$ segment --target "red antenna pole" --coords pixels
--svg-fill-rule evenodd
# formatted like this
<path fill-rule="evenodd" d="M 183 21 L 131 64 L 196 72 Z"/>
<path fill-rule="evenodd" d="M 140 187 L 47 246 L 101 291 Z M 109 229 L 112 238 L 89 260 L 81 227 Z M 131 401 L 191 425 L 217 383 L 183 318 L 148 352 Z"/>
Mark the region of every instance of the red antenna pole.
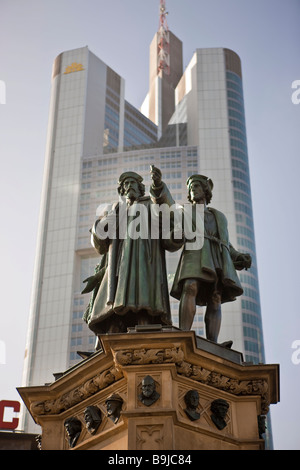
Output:
<path fill-rule="evenodd" d="M 166 7 L 165 0 L 160 0 L 160 22 L 159 27 L 162 27 L 166 30 L 168 30 L 168 24 L 167 26 L 166 15 L 169 13 L 167 12 L 166 11 Z"/>
<path fill-rule="evenodd" d="M 168 13 L 166 10 L 165 0 L 160 0 L 160 16 L 158 34 L 158 74 L 163 73 L 170 74 L 169 59 L 169 32 L 168 25 L 166 20 L 166 16 Z"/>

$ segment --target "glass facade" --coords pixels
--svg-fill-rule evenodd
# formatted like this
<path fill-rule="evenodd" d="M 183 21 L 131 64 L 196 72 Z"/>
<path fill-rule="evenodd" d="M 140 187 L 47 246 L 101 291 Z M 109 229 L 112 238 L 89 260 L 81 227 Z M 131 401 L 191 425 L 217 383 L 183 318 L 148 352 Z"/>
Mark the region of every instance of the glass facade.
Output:
<path fill-rule="evenodd" d="M 74 251 L 76 242 L 78 197 L 81 168 L 80 162 L 83 143 L 82 131 L 85 111 L 85 97 L 87 57 L 86 48 L 59 55 L 59 72 L 54 76 L 51 102 L 48 137 L 49 144 L 47 149 L 38 240 L 38 246 L 35 269 L 24 370 L 24 380 L 27 385 L 48 382 L 54 374 L 64 369 L 67 364 L 66 359 L 69 353 L 69 341 L 70 309 L 72 301 L 72 274 L 75 270 L 74 259 Z M 70 73 L 70 64 L 77 64 Z"/>
<path fill-rule="evenodd" d="M 133 148 L 137 148 L 141 146 L 155 145 L 157 141 L 157 126 L 153 122 L 148 119 L 139 111 L 129 103 L 125 100 L 125 111 L 124 134 L 124 150 L 128 150 Z"/>
<path fill-rule="evenodd" d="M 104 129 L 103 144 L 105 153 L 116 152 L 118 151 L 119 141 L 120 113 L 120 101 L 121 81 L 121 77 L 108 67 L 107 68 L 106 93 L 105 108 L 105 120 Z"/>
<path fill-rule="evenodd" d="M 250 362 L 257 363 L 265 361 L 263 341 L 257 266 L 251 193 L 248 158 L 242 80 L 238 73 L 226 70 L 226 79 L 228 103 L 229 126 L 232 170 L 232 178 L 235 206 L 236 225 L 237 237 L 237 247 L 242 251 L 251 253 L 252 259 L 252 265 L 250 271 L 244 271 L 239 275 L 244 291 L 241 304 L 242 310 L 243 334 L 244 340 L 245 360 Z"/>

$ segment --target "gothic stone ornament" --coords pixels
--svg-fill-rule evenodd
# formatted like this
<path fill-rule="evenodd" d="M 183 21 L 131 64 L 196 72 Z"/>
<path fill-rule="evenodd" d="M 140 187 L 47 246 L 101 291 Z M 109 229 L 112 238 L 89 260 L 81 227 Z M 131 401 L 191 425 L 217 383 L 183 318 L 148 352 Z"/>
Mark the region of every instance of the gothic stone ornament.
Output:
<path fill-rule="evenodd" d="M 200 417 L 200 413 L 196 410 L 199 405 L 199 395 L 197 390 L 190 390 L 185 394 L 184 398 L 186 406 L 185 412 L 189 419 L 192 421 L 198 420 Z"/>
<path fill-rule="evenodd" d="M 245 380 L 240 380 L 226 376 L 218 372 L 209 370 L 195 364 L 185 361 L 183 350 L 178 345 L 173 347 L 157 349 L 152 348 L 128 349 L 113 351 L 116 368 L 121 371 L 123 366 L 136 365 L 141 365 L 154 363 L 172 363 L 176 365 L 176 369 L 178 374 L 221 390 L 225 391 L 234 395 L 257 395 L 261 396 L 261 405 L 263 414 L 267 414 L 269 409 L 268 386 L 267 380 L 254 378 Z"/>
<path fill-rule="evenodd" d="M 116 425 L 119 420 L 120 416 L 123 402 L 123 399 L 117 394 L 112 394 L 107 398 L 105 402 L 107 410 L 107 415 L 113 422 Z"/>
<path fill-rule="evenodd" d="M 68 437 L 69 445 L 71 448 L 75 447 L 78 439 L 80 435 L 82 426 L 81 421 L 74 417 L 69 417 L 64 423 L 64 424 Z"/>
<path fill-rule="evenodd" d="M 97 431 L 102 421 L 102 419 L 101 410 L 96 406 L 91 405 L 87 407 L 84 412 L 84 419 L 86 424 L 86 428 L 90 434 L 94 435 Z"/>
<path fill-rule="evenodd" d="M 156 387 L 154 379 L 151 376 L 147 375 L 142 381 L 142 390 L 138 397 L 141 402 L 146 406 L 150 406 L 157 401 L 160 396 L 160 394 L 156 391 Z"/>
<path fill-rule="evenodd" d="M 148 348 L 120 350 L 114 352 L 114 358 L 116 366 L 137 365 L 146 364 L 177 363 L 182 362 L 184 358 L 184 354 L 181 348 L 176 346 L 172 348 L 160 349 Z"/>
<path fill-rule="evenodd" d="M 219 430 L 220 430 L 224 429 L 227 425 L 226 418 L 229 407 L 229 406 L 228 402 L 222 399 L 215 399 L 211 404 L 211 409 L 212 413 L 211 418 L 213 422 Z"/>
<path fill-rule="evenodd" d="M 177 368 L 177 373 L 179 374 L 213 387 L 227 392 L 237 396 L 240 395 L 257 395 L 261 396 L 261 406 L 263 414 L 267 414 L 269 409 L 268 388 L 268 382 L 264 379 L 258 379 L 240 380 L 226 376 L 214 371 L 211 371 L 184 361 L 180 364 L 176 364 Z"/>
<path fill-rule="evenodd" d="M 59 414 L 98 392 L 124 377 L 122 369 L 124 366 L 153 364 L 175 364 L 177 373 L 182 376 L 190 379 L 229 393 L 233 395 L 259 395 L 261 398 L 261 413 L 265 415 L 269 412 L 269 390 L 268 381 L 262 378 L 249 378 L 245 380 L 240 380 L 186 361 L 183 350 L 178 344 L 164 348 L 144 348 L 112 350 L 114 362 L 114 366 L 100 372 L 93 377 L 74 389 L 52 400 L 36 401 L 31 403 L 30 408 L 32 415 L 36 417 L 44 415 L 48 415 Z"/>
<path fill-rule="evenodd" d="M 122 378 L 123 378 L 123 373 L 117 368 L 113 367 L 113 368 L 102 371 L 94 377 L 83 383 L 82 385 L 54 400 L 49 400 L 34 402 L 31 405 L 30 410 L 32 414 L 36 416 L 58 414 L 66 410 L 103 389 Z"/>
<path fill-rule="evenodd" d="M 137 426 L 137 450 L 141 450 L 145 450 L 151 448 L 152 451 L 157 450 L 161 450 L 165 449 L 164 444 L 165 439 L 164 428 L 163 424 L 158 424 L 156 425 L 141 425 Z M 145 449 L 144 448 L 145 444 L 146 445 Z"/>

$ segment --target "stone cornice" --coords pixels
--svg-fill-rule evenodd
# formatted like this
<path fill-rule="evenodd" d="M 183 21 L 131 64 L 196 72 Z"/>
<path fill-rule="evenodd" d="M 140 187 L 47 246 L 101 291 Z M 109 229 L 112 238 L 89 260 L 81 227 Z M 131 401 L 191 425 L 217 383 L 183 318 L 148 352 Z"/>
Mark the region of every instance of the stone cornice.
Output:
<path fill-rule="evenodd" d="M 127 349 L 114 352 L 114 360 L 117 368 L 121 368 L 125 366 L 134 365 L 163 364 L 175 364 L 176 368 L 177 374 L 212 387 L 229 393 L 235 395 L 257 395 L 261 397 L 262 406 L 262 414 L 268 413 L 270 403 L 269 396 L 269 386 L 267 378 L 255 377 L 244 380 L 240 380 L 236 378 L 228 376 L 214 370 L 210 370 L 185 360 L 184 353 L 180 347 L 160 349 Z"/>
<path fill-rule="evenodd" d="M 218 389 L 233 395 L 256 395 L 261 397 L 261 414 L 267 414 L 272 398 L 269 381 L 273 378 L 268 366 L 243 366 L 239 364 L 228 364 L 228 361 L 217 361 L 197 348 L 191 340 L 194 335 L 172 335 L 168 339 L 168 343 L 164 342 L 162 334 L 158 334 L 150 340 L 155 347 L 147 347 L 148 342 L 144 341 L 145 347 L 140 347 L 139 342 L 129 341 L 128 335 L 105 335 L 104 352 L 85 363 L 91 374 L 91 363 L 93 363 L 93 370 L 97 369 L 98 362 L 104 361 L 108 367 L 86 380 L 76 387 L 62 394 L 58 393 L 60 388 L 57 384 L 61 379 L 48 386 L 48 397 L 52 395 L 51 399 L 42 399 L 45 395 L 45 387 L 36 387 L 40 392 L 40 400 L 32 401 L 26 405 L 35 419 L 41 416 L 59 414 L 69 409 L 124 377 L 123 368 L 138 366 L 169 364 L 174 364 L 178 375 L 213 388 Z M 134 344 L 138 347 L 126 348 L 122 346 Z M 71 379 L 76 372 L 75 369 L 69 375 Z M 63 381 L 69 380 L 64 376 Z"/>

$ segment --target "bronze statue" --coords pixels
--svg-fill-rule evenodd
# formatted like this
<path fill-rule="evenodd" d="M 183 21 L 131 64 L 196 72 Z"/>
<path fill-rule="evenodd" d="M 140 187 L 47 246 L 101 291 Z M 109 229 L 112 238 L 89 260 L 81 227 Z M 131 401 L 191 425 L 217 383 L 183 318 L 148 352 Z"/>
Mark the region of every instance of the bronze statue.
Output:
<path fill-rule="evenodd" d="M 74 417 L 69 417 L 71 418 L 66 419 L 64 423 L 65 428 L 68 436 L 69 446 L 73 449 L 76 445 L 81 432 L 82 425 L 80 420 Z"/>
<path fill-rule="evenodd" d="M 230 243 L 227 225 L 227 220 L 224 214 L 217 210 L 206 206 L 210 203 L 212 196 L 213 182 L 205 176 L 194 174 L 187 181 L 188 199 L 192 205 L 204 204 L 204 239 L 203 246 L 198 250 L 190 250 L 184 246 L 175 276 L 170 295 L 180 300 L 179 311 L 179 328 L 187 331 L 191 329 L 196 310 L 196 305 L 206 306 L 205 321 L 207 339 L 217 342 L 221 324 L 221 303 L 232 301 L 238 296 L 242 295 L 243 291 L 235 269 L 239 270 L 251 267 L 251 255 L 237 252 Z M 191 221 L 195 225 L 194 214 Z M 230 347 L 231 342 L 225 345 Z"/>
<path fill-rule="evenodd" d="M 142 390 L 138 397 L 139 399 L 144 405 L 149 406 L 156 402 L 160 396 L 160 394 L 156 391 L 156 387 L 154 379 L 150 376 L 148 374 L 142 381 Z"/>
<path fill-rule="evenodd" d="M 120 417 L 123 401 L 123 399 L 117 394 L 112 394 L 107 398 L 105 402 L 107 410 L 107 416 L 112 420 L 114 424 L 118 424 L 117 423 Z"/>
<path fill-rule="evenodd" d="M 220 398 L 215 400 L 211 403 L 211 409 L 212 413 L 211 418 L 214 423 L 219 430 L 220 430 L 224 429 L 227 425 L 226 418 L 228 412 L 229 406 L 228 402 L 225 400 Z"/>
<path fill-rule="evenodd" d="M 118 203 L 114 205 L 111 211 L 96 221 L 92 229 L 92 243 L 97 252 L 104 256 L 96 269 L 95 275 L 85 280 L 88 284 L 82 293 L 92 292 L 92 297 L 83 319 L 88 323 L 89 328 L 97 334 L 126 332 L 128 327 L 133 327 L 137 325 L 154 324 L 172 325 L 166 271 L 165 250 L 176 251 L 182 246 L 182 242 L 175 240 L 170 226 L 170 237 L 167 239 L 161 236 L 162 228 L 158 216 L 158 238 L 153 237 L 152 228 L 149 222 L 153 209 L 152 204 L 172 206 L 174 202 L 166 185 L 161 179 L 161 173 L 159 169 L 152 166 L 151 171 L 152 182 L 150 190 L 150 196 L 146 196 L 142 177 L 134 172 L 125 172 L 120 176 L 118 191 L 120 197 Z M 139 214 L 133 212 L 138 207 Z M 140 236 L 136 237 L 139 228 Z M 137 227 L 137 220 L 141 226 Z"/>
<path fill-rule="evenodd" d="M 184 398 L 186 406 L 185 412 L 191 421 L 194 421 L 199 419 L 200 418 L 200 414 L 197 410 L 197 409 L 199 405 L 199 395 L 197 390 L 190 390 L 185 394 Z"/>
<path fill-rule="evenodd" d="M 266 421 L 267 417 L 264 415 L 258 415 L 258 426 L 259 438 L 262 439 L 263 439 L 263 434 L 267 433 L 266 432 L 267 427 L 266 426 Z"/>
<path fill-rule="evenodd" d="M 102 421 L 101 411 L 98 407 L 91 405 L 86 408 L 84 412 L 84 417 L 86 425 L 86 429 L 87 429 L 89 433 L 94 434 L 96 433 Z"/>

